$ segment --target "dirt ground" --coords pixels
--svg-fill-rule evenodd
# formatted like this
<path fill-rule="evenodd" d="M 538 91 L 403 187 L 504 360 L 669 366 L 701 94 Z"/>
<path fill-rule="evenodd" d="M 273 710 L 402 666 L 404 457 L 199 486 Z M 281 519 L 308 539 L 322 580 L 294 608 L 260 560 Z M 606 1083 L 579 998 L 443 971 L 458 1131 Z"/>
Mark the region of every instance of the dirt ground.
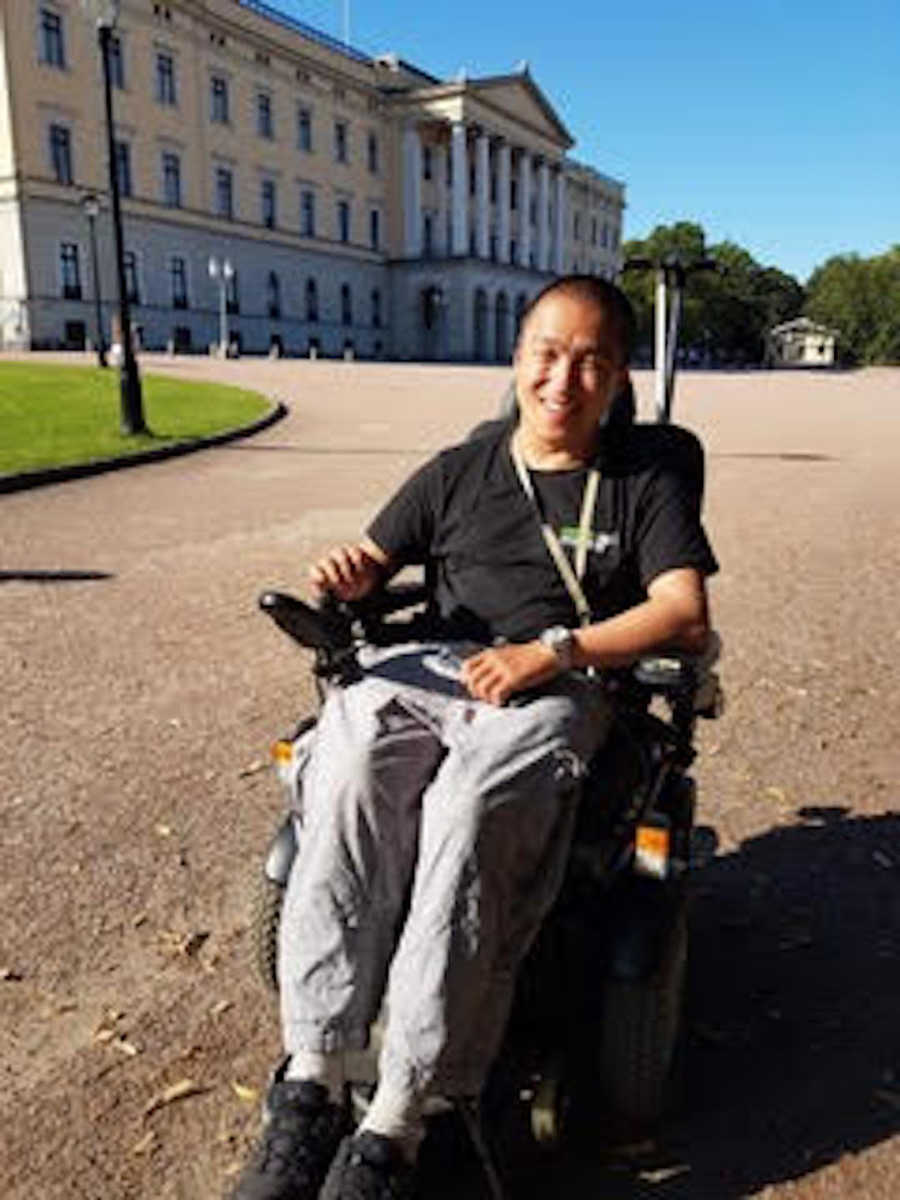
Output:
<path fill-rule="evenodd" d="M 227 1186 L 257 1128 L 257 1091 L 279 1050 L 276 1014 L 246 967 L 249 879 L 281 804 L 267 762 L 267 744 L 312 704 L 305 658 L 255 610 L 256 595 L 268 585 L 303 591 L 306 564 L 329 543 L 354 536 L 379 502 L 423 457 L 492 413 L 507 374 L 494 368 L 156 360 L 151 368 L 257 386 L 291 405 L 289 418 L 258 437 L 187 458 L 0 498 L 0 647 L 2 746 L 0 765 L 0 1194 L 7 1200 L 214 1200 Z M 900 370 L 841 374 L 689 374 L 681 377 L 676 416 L 702 434 L 708 451 L 707 524 L 723 567 L 712 588 L 716 624 L 724 639 L 725 715 L 700 729 L 700 821 L 716 831 L 719 852 L 694 875 L 687 1084 L 682 1113 L 665 1128 L 656 1168 L 630 1173 L 611 1166 L 598 1139 L 534 1171 L 517 1194 L 727 1200 L 746 1196 L 888 1200 L 900 1194 L 900 818 L 898 811 L 900 609 Z M 636 377 L 643 409 L 648 412 L 653 380 Z M 478 1196 L 471 1181 L 446 1195 Z"/>

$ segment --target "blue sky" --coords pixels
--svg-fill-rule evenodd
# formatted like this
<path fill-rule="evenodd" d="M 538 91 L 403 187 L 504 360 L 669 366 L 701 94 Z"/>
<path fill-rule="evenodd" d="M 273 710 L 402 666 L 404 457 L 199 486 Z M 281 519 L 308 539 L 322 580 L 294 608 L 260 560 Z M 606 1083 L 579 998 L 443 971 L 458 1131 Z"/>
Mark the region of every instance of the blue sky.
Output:
<path fill-rule="evenodd" d="M 439 77 L 452 77 L 464 66 L 470 76 L 506 73 L 524 59 L 575 139 L 574 156 L 627 183 L 626 237 L 642 237 L 657 224 L 692 218 L 704 226 L 709 242 L 730 239 L 744 246 L 764 265 L 776 265 L 804 280 L 815 266 L 837 252 L 880 253 L 900 241 L 900 3 L 896 0 L 763 0 L 741 5 L 706 0 L 605 4 L 592 0 L 539 3 L 534 0 L 350 0 L 350 42 L 368 52 L 392 50 Z M 346 0 L 274 0 L 277 7 L 334 35 L 342 36 Z"/>

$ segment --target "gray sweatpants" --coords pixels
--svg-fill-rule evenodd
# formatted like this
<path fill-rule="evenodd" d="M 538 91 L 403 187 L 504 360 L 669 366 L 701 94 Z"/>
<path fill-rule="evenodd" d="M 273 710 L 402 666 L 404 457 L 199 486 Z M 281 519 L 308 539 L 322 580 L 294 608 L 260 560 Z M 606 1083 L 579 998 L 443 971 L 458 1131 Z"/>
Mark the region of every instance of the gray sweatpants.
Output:
<path fill-rule="evenodd" d="M 283 908 L 280 954 L 282 1020 L 286 1052 L 364 1049 L 370 1026 L 386 998 L 386 1021 L 379 1068 L 381 1082 L 423 1098 L 428 1094 L 476 1095 L 497 1051 L 511 1003 L 516 971 L 561 885 L 585 761 L 603 741 L 609 724 L 608 700 L 586 680 L 572 675 L 501 708 L 470 699 L 453 677 L 458 657 L 472 648 L 410 645 L 366 653 L 364 678 L 328 695 L 303 777 L 302 829 Z"/>

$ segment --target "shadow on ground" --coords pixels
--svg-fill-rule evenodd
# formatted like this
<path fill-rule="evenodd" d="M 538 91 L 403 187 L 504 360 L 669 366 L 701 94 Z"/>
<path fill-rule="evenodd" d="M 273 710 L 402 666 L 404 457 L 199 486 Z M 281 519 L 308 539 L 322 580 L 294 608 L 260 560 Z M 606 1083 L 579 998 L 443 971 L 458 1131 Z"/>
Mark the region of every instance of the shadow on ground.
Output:
<path fill-rule="evenodd" d="M 96 581 L 114 578 L 113 574 L 104 571 L 94 570 L 66 569 L 5 569 L 0 571 L 0 583 L 12 582 L 47 583 Z"/>
<path fill-rule="evenodd" d="M 555 1161 L 526 1156 L 508 1187 L 511 1200 L 536 1200 L 550 1195 L 606 1198 L 653 1197 L 662 1200 L 737 1200 L 776 1182 L 796 1179 L 900 1130 L 900 1028 L 897 1021 L 897 997 L 900 993 L 900 816 L 850 817 L 845 809 L 800 809 L 796 824 L 775 828 L 716 858 L 695 874 L 685 1095 L 681 1115 L 662 1130 L 657 1153 L 638 1169 L 615 1169 L 605 1140 L 602 1113 Z M 445 1195 L 488 1196 L 475 1171 L 463 1192 L 455 1168 L 455 1187 Z M 422 1195 L 442 1195 L 429 1185 Z"/>

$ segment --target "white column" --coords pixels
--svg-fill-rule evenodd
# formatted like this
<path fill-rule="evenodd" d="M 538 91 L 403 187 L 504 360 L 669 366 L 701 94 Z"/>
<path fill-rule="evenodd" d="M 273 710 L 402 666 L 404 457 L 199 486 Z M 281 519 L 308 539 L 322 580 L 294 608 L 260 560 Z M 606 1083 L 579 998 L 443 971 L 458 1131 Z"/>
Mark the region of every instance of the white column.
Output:
<path fill-rule="evenodd" d="M 434 231 L 434 251 L 437 257 L 445 257 L 448 251 L 447 240 L 447 154 L 446 147 L 443 143 L 433 146 L 433 179 L 437 197 L 436 222 L 436 227 Z"/>
<path fill-rule="evenodd" d="M 531 236 L 530 210 L 531 192 L 531 171 L 532 161 L 530 153 L 524 150 L 520 152 L 519 161 L 518 200 L 519 224 L 519 265 L 527 268 L 530 264 Z"/>
<path fill-rule="evenodd" d="M 549 166 L 546 159 L 541 159 L 538 170 L 537 227 L 537 268 L 542 271 L 547 271 L 549 267 Z"/>
<path fill-rule="evenodd" d="M 468 212 L 468 171 L 466 126 L 461 122 L 453 122 L 451 129 L 451 146 L 452 180 L 451 205 L 452 237 L 451 253 L 456 256 L 467 255 L 469 251 Z"/>
<path fill-rule="evenodd" d="M 422 252 L 422 148 L 418 127 L 411 123 L 404 128 L 403 141 L 403 209 L 404 255 L 411 258 L 420 257 Z"/>
<path fill-rule="evenodd" d="M 565 270 L 565 239 L 567 214 L 566 213 L 566 182 L 563 168 L 560 163 L 556 173 L 556 210 L 553 269 L 558 274 L 563 274 Z"/>
<path fill-rule="evenodd" d="M 510 263 L 510 239 L 511 235 L 510 222 L 510 182 L 511 152 L 509 144 L 504 141 L 499 145 L 497 157 L 497 229 L 498 245 L 497 258 L 499 263 Z"/>
<path fill-rule="evenodd" d="M 476 244 L 476 253 L 479 258 L 486 259 L 489 255 L 489 199 L 490 195 L 489 162 L 489 153 L 490 139 L 486 133 L 482 132 L 477 136 L 475 163 L 476 175 L 475 184 L 476 217 L 475 222 Z"/>

